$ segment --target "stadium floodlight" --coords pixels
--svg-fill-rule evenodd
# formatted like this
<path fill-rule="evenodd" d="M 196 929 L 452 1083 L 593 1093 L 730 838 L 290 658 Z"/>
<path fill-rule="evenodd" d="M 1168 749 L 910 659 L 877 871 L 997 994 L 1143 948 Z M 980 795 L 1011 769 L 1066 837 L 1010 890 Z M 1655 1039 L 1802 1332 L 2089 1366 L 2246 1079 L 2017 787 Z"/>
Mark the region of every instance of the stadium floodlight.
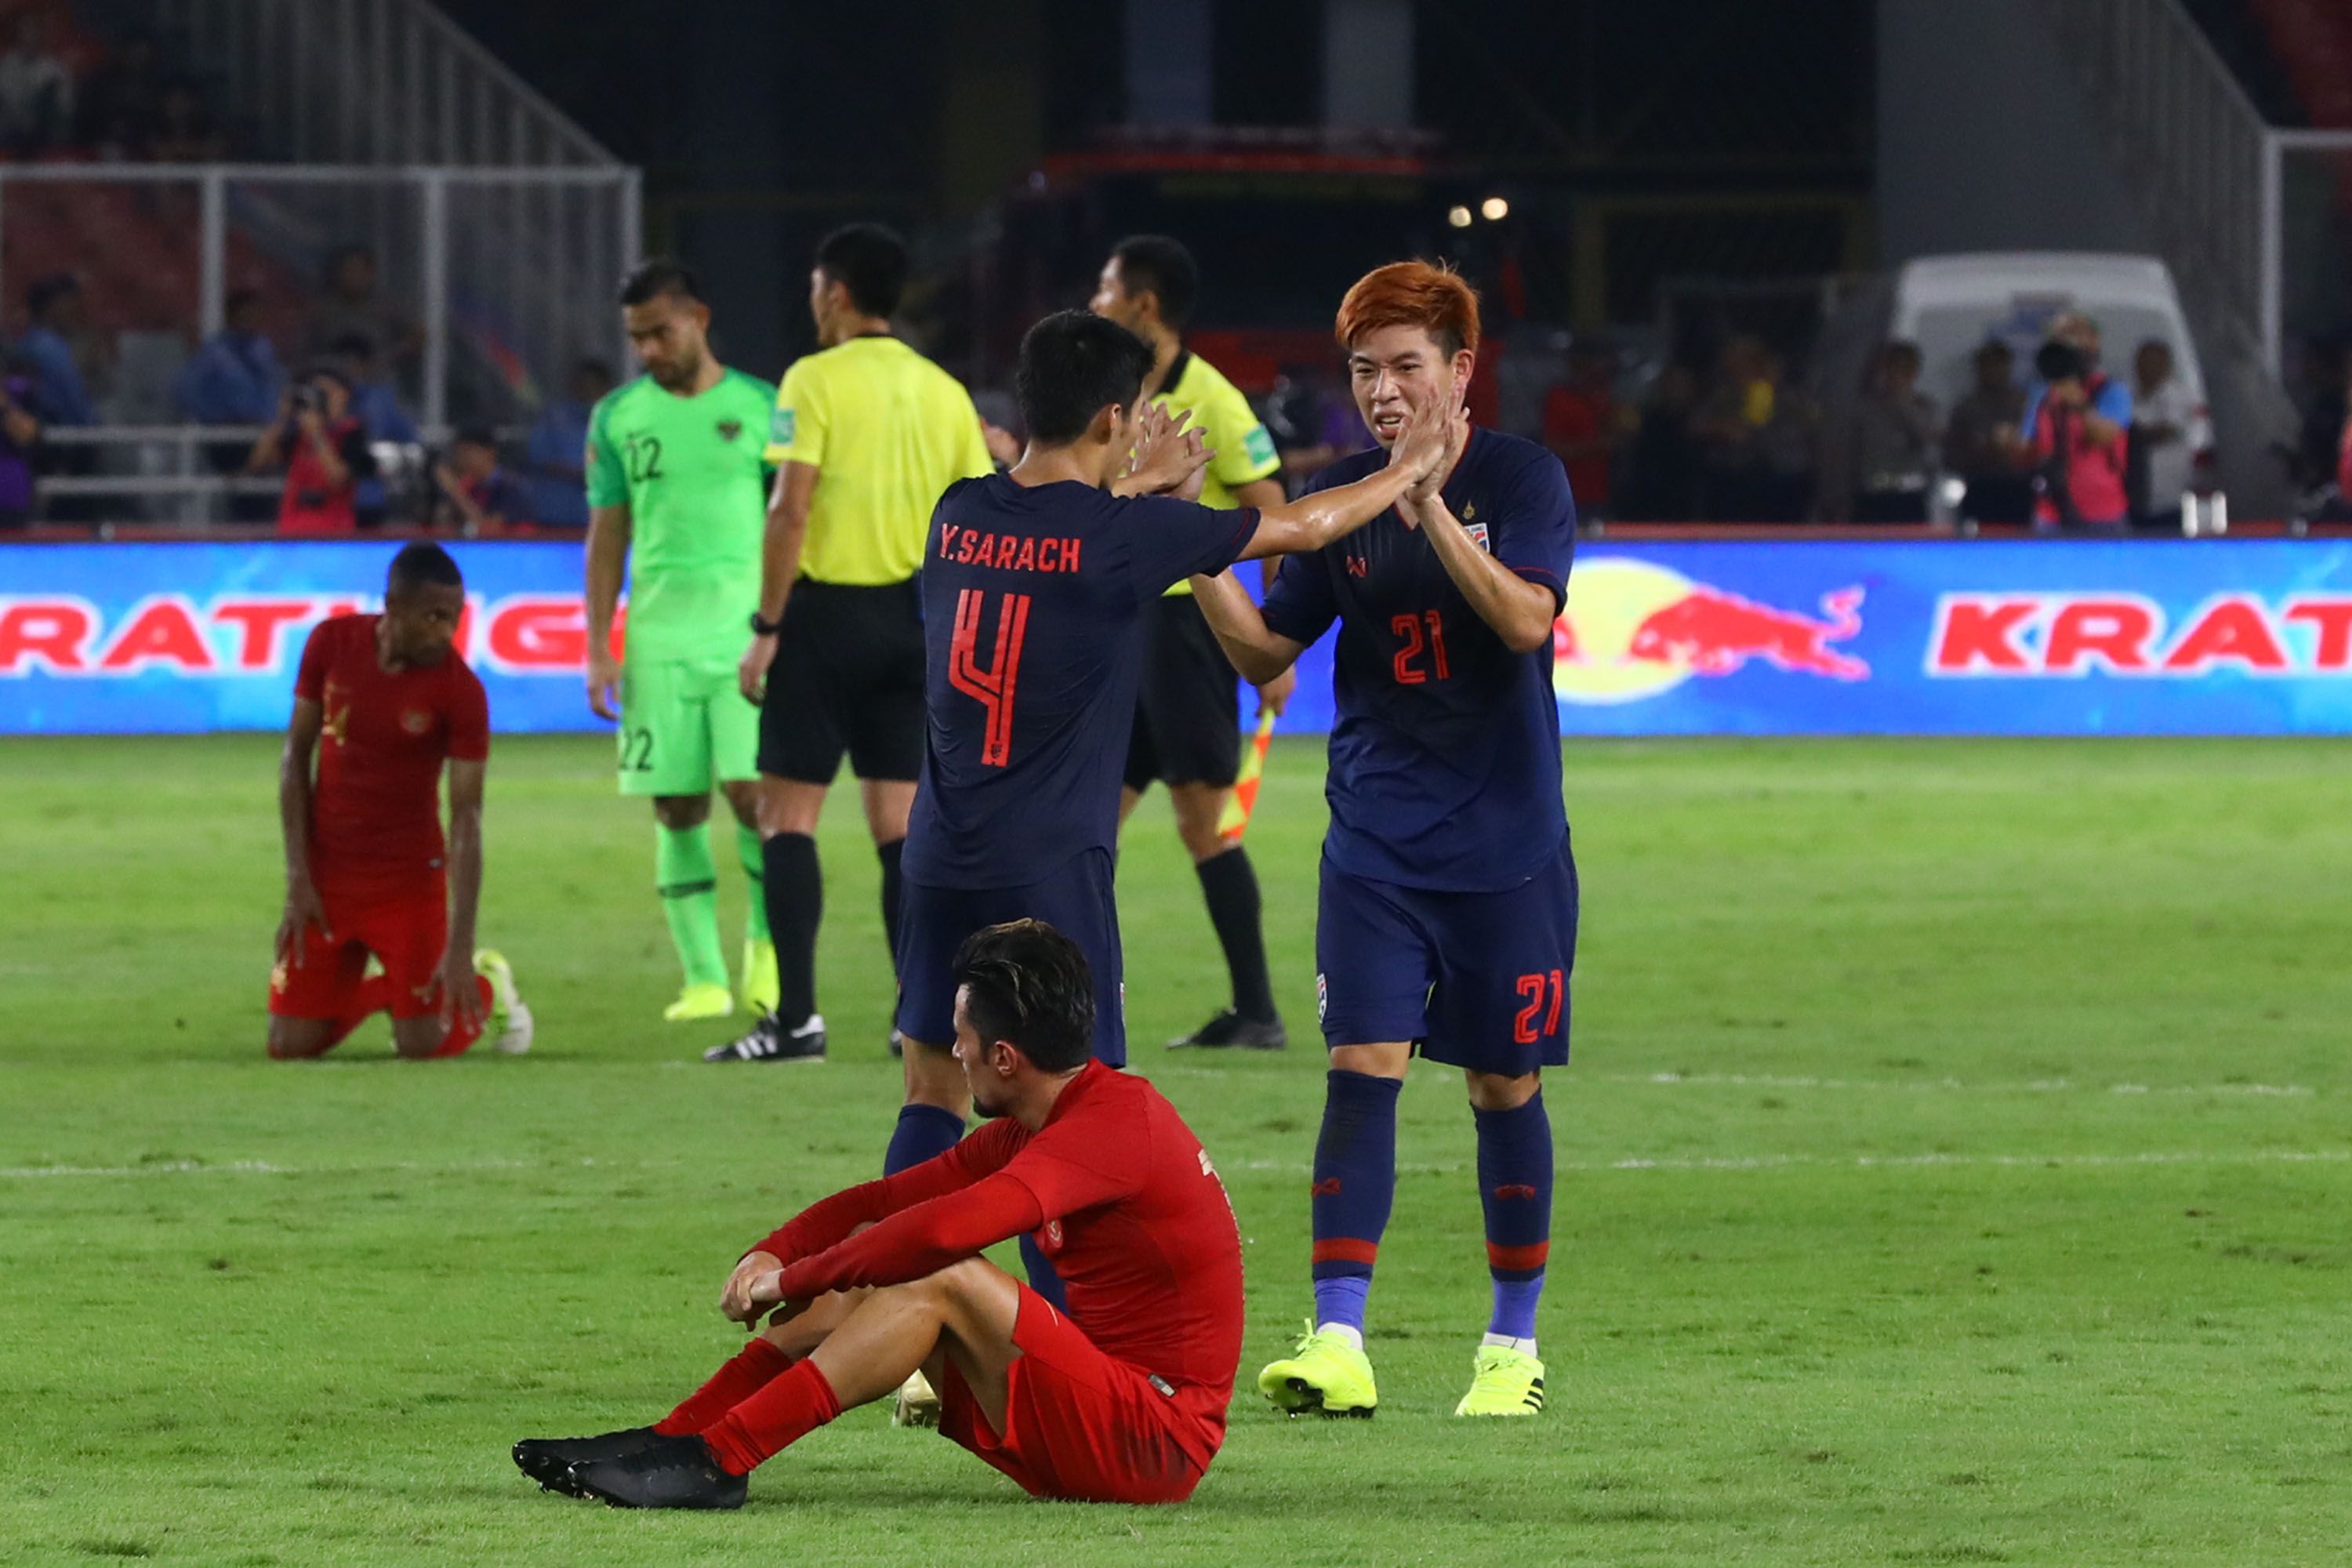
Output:
<path fill-rule="evenodd" d="M 1466 205 L 1457 205 L 1450 208 L 1447 215 L 1447 221 L 1453 227 L 1461 228 L 1469 226 L 1472 221 L 1472 212 Z"/>
<path fill-rule="evenodd" d="M 1508 202 L 1501 195 L 1493 195 L 1486 199 L 1481 205 L 1480 211 L 1482 216 L 1491 221 L 1500 221 L 1507 216 L 1509 209 Z"/>

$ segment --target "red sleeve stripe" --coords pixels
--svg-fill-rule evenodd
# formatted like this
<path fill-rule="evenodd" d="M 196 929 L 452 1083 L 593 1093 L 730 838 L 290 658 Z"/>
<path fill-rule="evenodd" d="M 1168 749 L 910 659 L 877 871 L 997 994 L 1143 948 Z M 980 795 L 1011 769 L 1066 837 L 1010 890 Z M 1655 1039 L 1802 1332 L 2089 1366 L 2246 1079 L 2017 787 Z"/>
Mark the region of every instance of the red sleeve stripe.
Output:
<path fill-rule="evenodd" d="M 1376 1263 L 1379 1246 L 1377 1242 L 1348 1237 L 1335 1237 L 1316 1240 L 1312 1246 L 1311 1263 L 1342 1262 L 1371 1266 Z"/>
<path fill-rule="evenodd" d="M 1490 1268 L 1510 1271 L 1531 1271 L 1543 1269 L 1548 1264 L 1549 1242 L 1545 1241 L 1523 1246 L 1502 1246 L 1489 1242 L 1486 1248 Z"/>

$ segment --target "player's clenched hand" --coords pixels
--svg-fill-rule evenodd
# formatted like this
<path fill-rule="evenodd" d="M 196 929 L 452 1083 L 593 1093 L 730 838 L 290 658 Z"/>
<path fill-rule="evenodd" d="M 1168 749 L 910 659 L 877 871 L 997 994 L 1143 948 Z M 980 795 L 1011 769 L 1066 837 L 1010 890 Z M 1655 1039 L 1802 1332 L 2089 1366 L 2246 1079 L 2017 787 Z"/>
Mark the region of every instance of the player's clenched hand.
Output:
<path fill-rule="evenodd" d="M 438 967 L 439 1019 L 445 1034 L 461 1027 L 478 1032 L 485 1021 L 485 1009 L 469 955 L 456 948 L 445 952 Z"/>
<path fill-rule="evenodd" d="M 755 637 L 751 640 L 739 665 L 739 687 L 745 700 L 757 706 L 762 702 L 767 678 L 776 653 L 778 640 L 773 637 Z"/>
<path fill-rule="evenodd" d="M 755 1321 L 767 1308 L 781 1300 L 773 1288 L 782 1267 L 782 1260 L 771 1253 L 756 1250 L 745 1256 L 735 1268 L 721 1292 L 720 1310 L 729 1320 L 747 1324 Z"/>
<path fill-rule="evenodd" d="M 1278 717 L 1284 712 L 1297 686 L 1297 669 L 1294 666 L 1286 668 L 1271 681 L 1258 687 L 1258 711 L 1261 716 L 1270 713 Z"/>
<path fill-rule="evenodd" d="M 619 661 L 614 658 L 608 648 L 592 647 L 587 654 L 586 679 L 588 700 L 593 711 L 608 721 L 617 721 L 619 718 L 617 693 L 621 674 Z"/>
<path fill-rule="evenodd" d="M 305 963 L 305 934 L 314 927 L 331 942 L 333 935 L 327 926 L 323 903 L 316 889 L 306 876 L 289 882 L 281 923 L 276 938 L 276 952 L 298 967 Z"/>

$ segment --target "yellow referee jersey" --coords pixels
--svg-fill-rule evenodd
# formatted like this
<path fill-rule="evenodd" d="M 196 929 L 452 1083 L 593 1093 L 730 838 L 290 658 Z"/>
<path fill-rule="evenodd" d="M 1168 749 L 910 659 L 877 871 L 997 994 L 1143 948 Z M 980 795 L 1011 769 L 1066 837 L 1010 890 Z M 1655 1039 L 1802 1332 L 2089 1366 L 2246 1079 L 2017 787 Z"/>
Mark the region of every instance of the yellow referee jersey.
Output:
<path fill-rule="evenodd" d="M 835 584 L 878 585 L 906 581 L 919 569 L 932 512 L 943 490 L 955 480 L 993 471 L 979 414 L 962 384 L 894 336 L 858 337 L 802 358 L 790 367 L 779 386 L 764 457 L 770 465 L 798 461 L 819 468 L 799 570 L 808 579 Z"/>
<path fill-rule="evenodd" d="M 1215 368 L 1187 350 L 1171 364 L 1167 385 L 1152 399 L 1172 415 L 1188 410 L 1193 415 L 1189 427 L 1202 431 L 1205 444 L 1217 453 L 1204 477 L 1200 503 L 1213 509 L 1237 508 L 1234 488 L 1277 473 L 1281 465 L 1272 437 L 1244 395 Z M 1181 581 L 1167 592 L 1171 596 L 1191 594 L 1190 581 Z"/>

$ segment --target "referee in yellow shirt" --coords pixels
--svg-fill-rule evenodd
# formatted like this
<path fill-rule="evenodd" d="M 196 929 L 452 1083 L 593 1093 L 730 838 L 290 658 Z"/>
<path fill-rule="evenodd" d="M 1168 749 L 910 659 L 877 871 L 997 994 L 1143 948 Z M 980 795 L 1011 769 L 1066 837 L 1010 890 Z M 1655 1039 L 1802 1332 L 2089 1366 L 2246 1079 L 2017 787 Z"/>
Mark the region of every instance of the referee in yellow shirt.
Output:
<path fill-rule="evenodd" d="M 1230 973 L 1233 1004 L 1172 1047 L 1278 1048 L 1287 1040 L 1273 1000 L 1263 937 L 1260 890 L 1245 849 L 1221 837 L 1218 824 L 1237 773 L 1241 752 L 1236 677 L 1184 583 L 1161 600 L 1146 624 L 1149 639 L 1125 779 L 1123 816 L 1155 779 L 1167 783 L 1180 836 L 1192 857 Z M 1172 413 L 1187 411 L 1215 456 L 1207 470 L 1200 502 L 1210 507 L 1267 507 L 1286 500 L 1274 441 L 1243 395 L 1216 369 L 1187 350 L 1181 337 L 1199 292 L 1197 266 L 1185 246 L 1163 236 L 1137 236 L 1120 241 L 1101 270 L 1090 310 L 1131 330 L 1153 348 L 1155 359 L 1143 391 Z M 1258 691 L 1259 712 L 1279 712 L 1297 685 L 1294 672 Z M 1262 568 L 1269 584 L 1279 560 L 1267 560 Z"/>
<path fill-rule="evenodd" d="M 949 484 L 993 469 L 981 417 L 963 385 L 893 335 L 889 324 L 909 270 L 905 244 L 878 225 L 850 225 L 824 237 L 817 251 L 809 296 L 821 348 L 791 366 L 776 395 L 765 459 L 778 469 L 767 512 L 761 603 L 740 672 L 744 694 L 761 704 L 759 808 L 765 903 L 779 970 L 778 1005 L 740 1039 L 705 1054 L 710 1061 L 822 1059 L 826 1037 L 814 994 L 814 955 L 824 896 L 814 835 L 825 794 L 846 752 L 881 862 L 885 943 L 894 946 L 900 889 L 899 858 L 924 750 L 925 647 L 917 581 L 933 509 Z"/>

